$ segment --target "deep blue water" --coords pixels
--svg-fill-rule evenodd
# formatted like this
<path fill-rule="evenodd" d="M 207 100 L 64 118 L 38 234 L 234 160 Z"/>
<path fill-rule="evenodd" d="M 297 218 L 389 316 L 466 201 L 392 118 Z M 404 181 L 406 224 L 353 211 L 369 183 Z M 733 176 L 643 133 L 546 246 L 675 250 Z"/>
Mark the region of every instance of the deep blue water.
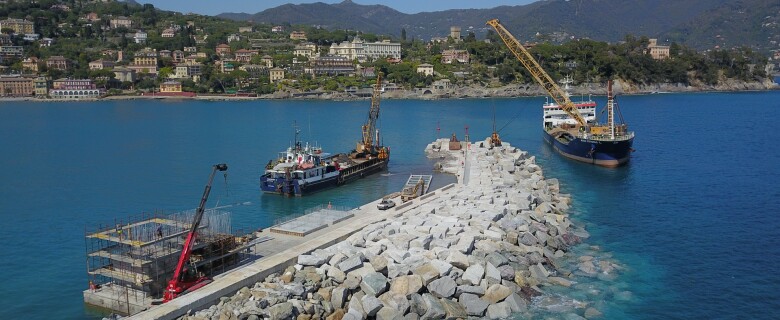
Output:
<path fill-rule="evenodd" d="M 274 220 L 326 202 L 354 207 L 401 188 L 409 174 L 430 172 L 432 165 L 421 152 L 428 142 L 455 132 L 461 139 L 466 124 L 474 141 L 490 134 L 494 109 L 503 139 L 536 155 L 547 176 L 561 179 L 563 192 L 573 194 L 573 215 L 591 231 L 590 245 L 597 245 L 626 268 L 617 279 L 604 285 L 604 290 L 620 292 L 597 303 L 606 318 L 780 318 L 780 216 L 780 168 L 780 148 L 772 137 L 776 115 L 780 108 L 780 92 L 742 93 L 670 94 L 619 97 L 623 114 L 636 134 L 635 152 L 629 165 L 618 169 L 600 168 L 569 161 L 555 154 L 542 142 L 540 124 L 542 98 L 422 101 L 382 101 L 381 124 L 385 144 L 391 146 L 390 176 L 373 176 L 356 183 L 303 198 L 289 199 L 259 193 L 257 179 L 267 161 L 291 142 L 293 120 L 300 125 L 304 140 L 316 141 L 330 152 L 351 150 L 360 135 L 360 125 L 367 116 L 368 101 L 348 102 L 295 101 L 201 102 L 114 101 L 57 103 L 0 102 L 0 219 L 0 318 L 86 318 L 98 316 L 82 305 L 81 290 L 86 289 L 84 227 L 156 210 L 175 211 L 196 207 L 212 164 L 225 161 L 229 166 L 227 184 L 218 176 L 208 205 L 239 204 L 232 207 L 234 228 L 246 230 L 269 226 Z M 452 181 L 447 176 L 436 176 L 439 185 Z"/>

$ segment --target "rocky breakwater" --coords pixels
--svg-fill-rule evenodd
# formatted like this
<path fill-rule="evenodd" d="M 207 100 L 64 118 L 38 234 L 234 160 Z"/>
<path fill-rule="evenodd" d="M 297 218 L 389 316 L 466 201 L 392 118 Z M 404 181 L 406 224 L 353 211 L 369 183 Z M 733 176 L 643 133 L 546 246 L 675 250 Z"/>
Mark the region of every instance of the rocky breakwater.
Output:
<path fill-rule="evenodd" d="M 576 285 L 579 275 L 610 274 L 619 268 L 615 263 L 591 257 L 572 257 L 568 250 L 588 236 L 587 232 L 573 225 L 567 214 L 571 197 L 560 193 L 558 180 L 545 178 L 534 157 L 505 143 L 503 147 L 489 148 L 475 146 L 464 159 L 464 151 L 447 151 L 447 140 L 438 140 L 425 149 L 430 156 L 443 159 L 441 169 L 461 175 L 461 183 L 418 201 L 422 204 L 394 218 L 369 225 L 340 243 L 299 256 L 297 264 L 250 287 L 245 287 L 231 297 L 223 297 L 219 304 L 183 317 L 187 319 L 423 319 L 507 318 L 516 312 L 528 317 L 551 313 L 567 318 L 597 318 L 602 313 L 590 303 L 567 297 L 559 292 Z M 600 292 L 589 287 L 581 289 L 591 291 Z"/>

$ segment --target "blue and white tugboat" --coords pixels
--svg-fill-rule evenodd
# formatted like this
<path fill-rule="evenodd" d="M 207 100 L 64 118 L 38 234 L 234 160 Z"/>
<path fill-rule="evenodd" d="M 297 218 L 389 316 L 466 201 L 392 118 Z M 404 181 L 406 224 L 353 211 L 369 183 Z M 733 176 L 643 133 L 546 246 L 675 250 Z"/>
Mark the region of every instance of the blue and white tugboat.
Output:
<path fill-rule="evenodd" d="M 389 148 L 381 145 L 376 124 L 379 114 L 379 103 L 381 91 L 380 76 L 373 91 L 371 107 L 368 120 L 362 127 L 362 140 L 356 144 L 356 149 L 348 154 L 342 153 L 334 155 L 323 152 L 321 148 L 307 144 L 303 145 L 298 139 L 299 130 L 295 129 L 295 144 L 279 154 L 279 158 L 268 161 L 265 173 L 260 177 L 261 190 L 267 193 L 279 194 L 289 196 L 301 196 L 332 187 L 338 186 L 387 169 L 389 158 Z"/>

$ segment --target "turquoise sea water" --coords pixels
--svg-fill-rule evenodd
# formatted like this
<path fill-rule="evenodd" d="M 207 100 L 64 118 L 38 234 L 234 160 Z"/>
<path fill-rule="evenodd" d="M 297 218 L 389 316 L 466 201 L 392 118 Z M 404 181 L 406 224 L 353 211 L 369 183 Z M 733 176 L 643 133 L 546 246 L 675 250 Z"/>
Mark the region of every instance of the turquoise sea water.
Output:
<path fill-rule="evenodd" d="M 573 195 L 573 214 L 592 234 L 587 245 L 596 245 L 625 268 L 617 278 L 593 286 L 604 293 L 594 304 L 609 318 L 655 319 L 660 318 L 780 318 L 780 217 L 776 216 L 780 208 L 780 148 L 773 138 L 774 117 L 780 109 L 780 92 L 665 94 L 619 97 L 623 114 L 637 135 L 631 164 L 617 169 L 599 168 L 562 159 L 542 143 L 540 125 L 542 98 L 418 101 L 382 101 L 381 126 L 384 142 L 391 147 L 390 176 L 376 175 L 349 185 L 294 200 L 259 193 L 257 179 L 267 161 L 292 141 L 292 122 L 298 121 L 304 140 L 319 142 L 328 152 L 352 150 L 368 111 L 368 101 L 346 102 L 296 101 L 206 102 L 111 101 L 56 103 L 3 102 L 0 106 L 0 235 L 0 319 L 92 318 L 101 316 L 83 306 L 81 292 L 86 286 L 84 227 L 154 210 L 177 211 L 196 207 L 212 164 L 225 161 L 229 166 L 227 184 L 218 176 L 208 205 L 231 205 L 234 229 L 250 230 L 267 226 L 277 219 L 328 201 L 354 207 L 401 188 L 409 174 L 430 172 L 432 164 L 421 152 L 427 143 L 455 132 L 461 139 L 466 124 L 473 140 L 484 139 L 491 132 L 493 108 L 504 140 L 536 155 L 548 178 L 560 178 L 563 191 Z M 442 186 L 453 178 L 439 175 L 434 180 Z"/>

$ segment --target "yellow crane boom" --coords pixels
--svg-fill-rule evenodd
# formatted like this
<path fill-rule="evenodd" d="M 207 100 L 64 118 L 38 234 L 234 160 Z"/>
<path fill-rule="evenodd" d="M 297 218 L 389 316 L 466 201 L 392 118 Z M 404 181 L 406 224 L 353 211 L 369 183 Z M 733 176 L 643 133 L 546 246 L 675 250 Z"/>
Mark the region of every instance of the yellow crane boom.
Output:
<path fill-rule="evenodd" d="M 379 145 L 379 141 L 373 141 L 373 136 L 376 130 L 376 122 L 379 116 L 381 91 L 381 73 L 377 73 L 377 77 L 376 84 L 373 91 L 371 101 L 371 106 L 367 122 L 362 126 L 363 142 L 363 147 L 372 150 Z"/>
<path fill-rule="evenodd" d="M 516 38 L 500 23 L 498 19 L 491 19 L 486 24 L 494 28 L 508 48 L 530 73 L 534 78 L 561 108 L 581 126 L 587 126 L 586 121 L 579 113 L 574 104 L 567 95 L 552 79 L 543 69 L 526 48 L 524 48 Z"/>

